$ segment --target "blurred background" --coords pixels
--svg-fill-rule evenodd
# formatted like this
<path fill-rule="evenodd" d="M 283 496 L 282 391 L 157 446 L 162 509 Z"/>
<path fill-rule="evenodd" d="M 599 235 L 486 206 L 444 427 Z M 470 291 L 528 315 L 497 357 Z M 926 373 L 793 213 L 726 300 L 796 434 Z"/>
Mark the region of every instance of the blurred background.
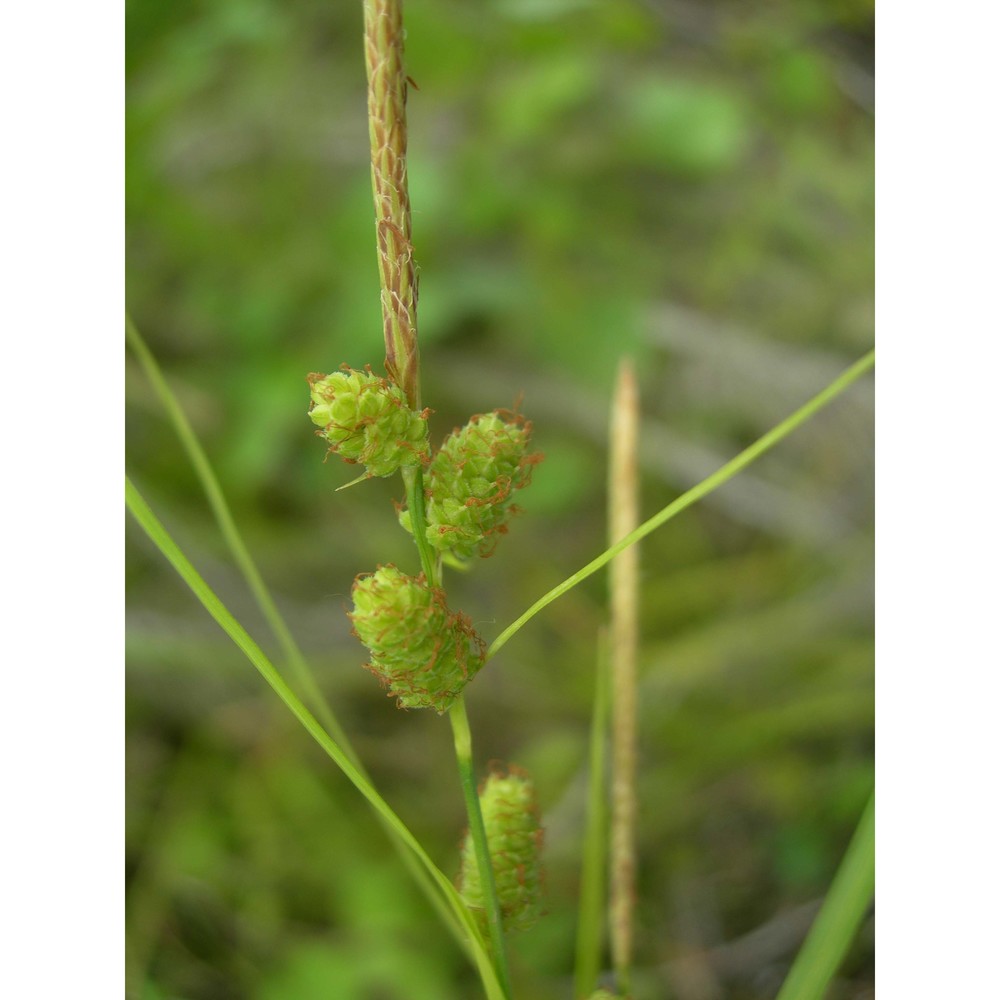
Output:
<path fill-rule="evenodd" d="M 421 270 L 422 387 L 435 441 L 473 413 L 520 403 L 546 456 L 498 553 L 448 582 L 450 597 L 490 640 L 537 597 L 604 548 L 606 417 L 617 358 L 632 354 L 642 375 L 643 516 L 650 516 L 806 400 L 870 347 L 873 337 L 873 12 L 870 0 L 407 0 L 410 160 L 414 245 Z M 447 873 L 456 871 L 464 816 L 446 719 L 397 709 L 361 667 L 366 658 L 344 615 L 353 576 L 388 561 L 416 573 L 416 551 L 392 516 L 401 483 L 377 480 L 334 494 L 354 473 L 325 455 L 307 417 L 306 373 L 383 361 L 369 170 L 360 0 L 128 0 L 128 305 L 211 457 L 254 557 L 377 785 Z M 653 535 L 642 547 L 640 874 L 636 999 L 773 998 L 847 844 L 873 783 L 872 383 L 868 378 L 731 483 Z M 127 863 L 128 989 L 134 999 L 463 1000 L 480 995 L 475 975 L 405 874 L 361 798 L 301 729 L 132 523 L 128 525 Z M 547 831 L 547 917 L 511 942 L 518 998 L 570 998 L 595 634 L 605 617 L 606 581 L 599 574 L 550 607 L 511 641 L 467 693 L 481 772 L 492 758 L 518 763 L 536 777 Z M 195 564 L 267 652 L 280 653 L 231 561 L 195 477 L 141 370 L 127 358 L 128 472 Z M 872 922 L 867 922 L 828 997 L 873 997 Z"/>

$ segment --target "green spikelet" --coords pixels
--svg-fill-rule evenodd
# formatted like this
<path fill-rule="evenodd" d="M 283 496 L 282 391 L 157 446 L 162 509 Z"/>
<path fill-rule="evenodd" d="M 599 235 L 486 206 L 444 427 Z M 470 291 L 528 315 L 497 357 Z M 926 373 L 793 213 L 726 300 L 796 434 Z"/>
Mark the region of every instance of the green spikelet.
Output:
<path fill-rule="evenodd" d="M 479 796 L 489 849 L 492 860 L 502 921 L 505 929 L 527 929 L 538 919 L 541 902 L 541 883 L 540 852 L 542 835 L 533 783 L 525 774 L 512 770 L 509 774 L 495 773 L 488 778 Z M 484 899 L 472 837 L 467 834 L 463 845 L 460 891 L 467 904 L 479 915 L 485 925 Z"/>
<path fill-rule="evenodd" d="M 356 579 L 353 588 L 354 611 L 350 615 L 355 633 L 371 651 L 371 660 L 367 667 L 397 699 L 400 707 L 412 708 L 431 707 L 442 713 L 448 709 L 467 683 L 482 668 L 486 647 L 466 615 L 448 610 L 443 590 L 429 587 L 423 577 L 409 577 L 390 564 Z"/>
<path fill-rule="evenodd" d="M 410 409 L 401 390 L 386 379 L 374 375 L 370 370 L 356 371 L 345 366 L 344 370 L 328 375 L 314 373 L 306 377 L 310 387 L 310 418 L 320 429 L 317 433 L 330 443 L 330 450 L 348 462 L 363 464 L 369 476 L 387 477 L 402 467 L 424 464 L 429 458 L 426 412 L 420 413 Z"/>
<path fill-rule="evenodd" d="M 528 485 L 533 465 L 542 459 L 540 454 L 526 454 L 532 425 L 516 414 L 496 411 L 489 414 L 478 415 L 448 437 L 431 463 L 426 489 L 427 539 L 433 547 L 455 559 L 466 559 L 477 553 L 485 557 L 493 552 L 499 535 L 507 531 L 507 521 L 514 510 L 511 501 L 513 492 Z M 413 531 L 408 512 L 404 510 L 399 517 L 406 530 Z"/>
<path fill-rule="evenodd" d="M 592 993 L 589 1000 L 620 1000 L 620 998 L 615 994 L 605 989 L 601 988 Z"/>

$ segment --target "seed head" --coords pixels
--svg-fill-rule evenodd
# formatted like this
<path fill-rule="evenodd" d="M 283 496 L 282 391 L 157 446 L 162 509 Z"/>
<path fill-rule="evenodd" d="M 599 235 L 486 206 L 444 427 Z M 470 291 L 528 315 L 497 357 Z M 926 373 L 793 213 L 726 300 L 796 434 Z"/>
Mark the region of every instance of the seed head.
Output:
<path fill-rule="evenodd" d="M 475 416 L 463 427 L 450 434 L 431 463 L 426 490 L 427 540 L 433 547 L 459 560 L 466 559 L 477 553 L 485 557 L 493 552 L 499 535 L 507 532 L 507 522 L 516 509 L 511 502 L 513 492 L 529 484 L 533 466 L 543 458 L 540 454 L 527 454 L 532 424 L 518 415 L 504 410 Z M 400 521 L 406 529 L 412 531 L 409 513 L 403 510 Z"/>
<path fill-rule="evenodd" d="M 513 769 L 508 773 L 494 773 L 489 776 L 479 795 L 503 925 L 507 929 L 527 929 L 538 919 L 541 903 L 541 882 L 540 852 L 542 835 L 533 782 L 523 773 Z M 485 921 L 484 899 L 477 861 L 471 836 L 467 834 L 463 845 L 460 891 L 467 904 Z"/>
<path fill-rule="evenodd" d="M 387 477 L 402 467 L 424 464 L 429 457 L 426 411 L 421 413 L 410 409 L 402 391 L 386 379 L 374 375 L 371 370 L 357 371 L 345 366 L 344 370 L 328 375 L 313 373 L 306 378 L 310 386 L 310 418 L 320 429 L 317 433 L 330 443 L 330 452 L 339 454 L 346 462 L 364 464 L 369 476 Z"/>
<path fill-rule="evenodd" d="M 429 586 L 423 576 L 409 577 L 390 564 L 356 579 L 353 587 L 354 611 L 350 615 L 356 636 L 370 649 L 371 660 L 367 667 L 396 698 L 400 707 L 412 708 L 431 707 L 441 713 L 447 710 L 468 682 L 483 667 L 486 645 L 472 627 L 468 616 L 448 609 L 443 590 Z"/>

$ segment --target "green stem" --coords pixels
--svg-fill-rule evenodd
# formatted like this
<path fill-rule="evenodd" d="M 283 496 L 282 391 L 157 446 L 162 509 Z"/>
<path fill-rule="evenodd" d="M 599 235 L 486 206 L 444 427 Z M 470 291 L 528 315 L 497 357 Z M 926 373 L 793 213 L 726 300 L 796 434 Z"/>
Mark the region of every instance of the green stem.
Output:
<path fill-rule="evenodd" d="M 472 739 L 463 696 L 459 695 L 449 711 L 457 762 L 484 898 L 495 973 L 505 997 L 511 997 L 509 971 L 494 874 L 479 799 L 472 755 Z M 424 575 L 430 586 L 435 587 L 441 584 L 436 560 L 426 537 L 426 516 L 422 469 L 405 469 L 403 473 L 412 528 Z"/>
<path fill-rule="evenodd" d="M 468 816 L 470 832 L 476 856 L 484 899 L 488 926 L 497 975 L 506 994 L 510 997 L 510 985 L 507 956 L 494 874 L 477 788 L 472 757 L 471 734 L 463 696 L 459 695 L 449 711 L 449 716 L 452 726 L 455 750 Z"/>
<path fill-rule="evenodd" d="M 339 721 L 324 696 L 303 655 L 275 603 L 254 561 L 237 528 L 217 477 L 184 412 L 163 376 L 155 359 L 127 312 L 125 322 L 126 338 L 166 411 L 197 476 L 226 543 L 261 611 L 280 645 L 283 655 L 293 672 L 298 683 L 326 729 L 357 766 L 359 759 Z"/>
<path fill-rule="evenodd" d="M 874 367 L 876 353 L 872 350 L 861 358 L 812 399 L 715 472 L 683 494 L 582 568 L 540 598 L 498 636 L 488 649 L 487 659 L 492 658 L 523 626 L 548 605 L 604 566 L 618 554 L 648 535 L 690 506 L 717 489 L 777 444 L 842 393 L 863 375 Z"/>
<path fill-rule="evenodd" d="M 875 808 L 873 791 L 824 902 L 796 958 L 776 1000 L 820 1000 L 852 941 L 870 905 L 875 885 Z"/>
<path fill-rule="evenodd" d="M 413 535 L 420 557 L 421 566 L 428 584 L 432 587 L 439 585 L 436 560 L 426 536 L 426 513 L 423 482 L 423 472 L 420 467 L 403 469 L 403 476 L 405 485 Z"/>
<path fill-rule="evenodd" d="M 472 739 L 463 696 L 459 695 L 449 711 L 457 762 L 485 901 L 488 926 L 497 976 L 505 993 L 510 996 L 508 964 L 494 876 L 476 782 L 472 754 Z M 426 537 L 426 516 L 423 492 L 422 470 L 418 468 L 404 470 L 411 524 L 425 576 L 431 586 L 438 586 L 440 582 L 435 560 Z"/>
<path fill-rule="evenodd" d="M 344 773 L 422 866 L 448 904 L 466 935 L 488 997 L 492 1000 L 507 1000 L 508 994 L 501 988 L 475 919 L 450 880 L 433 862 L 417 839 L 377 791 L 372 783 L 322 727 L 259 647 L 211 589 L 176 544 L 126 475 L 126 504 L 133 516 L 210 614 L 243 652 L 266 681 L 311 736 Z"/>

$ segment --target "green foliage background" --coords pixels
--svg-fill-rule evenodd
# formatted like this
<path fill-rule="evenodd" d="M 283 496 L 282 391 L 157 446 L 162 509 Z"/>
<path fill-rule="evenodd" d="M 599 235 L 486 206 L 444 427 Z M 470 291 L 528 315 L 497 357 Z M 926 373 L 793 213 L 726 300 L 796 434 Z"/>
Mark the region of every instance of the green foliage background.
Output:
<path fill-rule="evenodd" d="M 521 501 L 525 509 L 494 557 L 448 580 L 451 597 L 489 640 L 531 601 L 603 549 L 606 412 L 615 363 L 624 351 L 638 358 L 643 392 L 643 509 L 647 517 L 795 408 L 871 345 L 873 318 L 873 15 L 869 0 L 776 0 L 748 3 L 683 0 L 407 0 L 411 179 L 425 394 L 436 442 L 471 413 L 520 402 L 547 457 Z M 401 483 L 374 481 L 334 494 L 354 473 L 329 461 L 307 418 L 306 372 L 382 361 L 368 160 L 360 2 L 300 0 L 134 0 L 128 3 L 128 288 L 130 309 L 201 437 L 266 579 L 381 790 L 446 870 L 456 870 L 465 817 L 446 722 L 426 712 L 398 712 L 373 683 L 344 613 L 353 576 L 387 561 L 415 573 L 417 553 L 392 516 Z M 638 997 L 772 998 L 863 807 L 873 778 L 871 382 L 851 392 L 747 472 L 644 543 Z M 478 996 L 474 975 L 409 881 L 359 796 L 310 742 L 133 525 L 128 529 L 128 983 L 134 998 L 440 1000 Z M 513 640 L 470 688 L 468 702 L 482 772 L 491 758 L 515 761 L 536 777 L 547 830 L 547 918 L 512 943 L 518 997 L 569 997 L 595 635 L 604 615 L 604 580 L 597 576 L 556 603 Z M 278 653 L 225 550 L 193 474 L 133 358 L 128 361 L 128 467 L 138 486 L 220 595 L 268 651 Z M 829 997 L 872 996 L 872 927 L 866 926 Z"/>

